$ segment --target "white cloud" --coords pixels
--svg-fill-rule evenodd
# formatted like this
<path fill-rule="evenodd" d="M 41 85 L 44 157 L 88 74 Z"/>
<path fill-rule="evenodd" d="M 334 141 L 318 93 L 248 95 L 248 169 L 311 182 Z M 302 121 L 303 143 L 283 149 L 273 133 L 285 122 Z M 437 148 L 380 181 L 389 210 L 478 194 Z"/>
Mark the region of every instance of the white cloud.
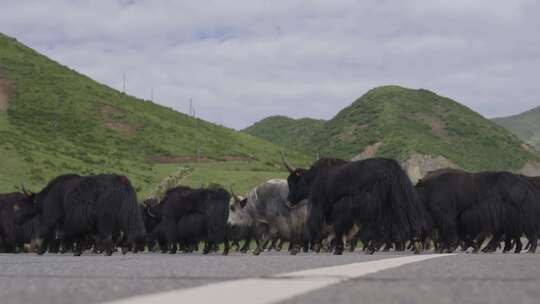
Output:
<path fill-rule="evenodd" d="M 540 66 L 540 41 L 535 38 L 540 27 L 540 4 L 536 1 L 356 1 L 350 0 L 328 1 L 267 1 L 261 0 L 215 1 L 191 1 L 8 1 L 0 12 L 0 29 L 54 59 L 115 88 L 122 88 L 122 73 L 128 76 L 128 93 L 147 99 L 153 87 L 155 101 L 185 111 L 191 97 L 203 118 L 232 127 L 241 128 L 269 115 L 286 114 L 296 117 L 328 118 L 372 87 L 392 83 L 430 89 L 453 98 L 488 116 L 512 114 L 538 105 L 539 88 L 536 83 Z"/>

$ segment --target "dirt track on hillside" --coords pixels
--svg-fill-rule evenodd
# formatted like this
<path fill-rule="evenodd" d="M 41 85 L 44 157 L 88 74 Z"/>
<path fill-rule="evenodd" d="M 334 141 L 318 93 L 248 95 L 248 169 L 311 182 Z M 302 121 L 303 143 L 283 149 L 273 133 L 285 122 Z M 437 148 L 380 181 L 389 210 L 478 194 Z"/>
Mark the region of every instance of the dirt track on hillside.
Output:
<path fill-rule="evenodd" d="M 12 83 L 7 80 L 2 78 L 0 78 L 0 112 L 6 111 L 8 107 L 8 98 L 11 93 L 12 88 L 11 84 Z"/>

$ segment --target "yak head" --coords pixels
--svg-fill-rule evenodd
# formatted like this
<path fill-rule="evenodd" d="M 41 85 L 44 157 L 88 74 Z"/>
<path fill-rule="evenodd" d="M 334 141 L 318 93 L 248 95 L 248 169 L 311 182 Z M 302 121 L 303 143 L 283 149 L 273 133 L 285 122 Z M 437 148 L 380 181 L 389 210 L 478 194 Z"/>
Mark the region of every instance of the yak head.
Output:
<path fill-rule="evenodd" d="M 289 190 L 288 198 L 287 198 L 291 205 L 297 205 L 301 201 L 308 198 L 309 193 L 314 179 L 314 175 L 311 169 L 296 168 L 289 163 L 282 153 L 282 160 L 285 167 L 289 172 L 289 175 L 287 179 Z"/>
<path fill-rule="evenodd" d="M 151 198 L 144 201 L 139 205 L 144 224 L 147 231 L 152 231 L 154 227 L 158 225 L 161 220 L 161 210 L 160 205 L 158 199 L 154 198 Z"/>
<path fill-rule="evenodd" d="M 296 168 L 289 163 L 282 154 L 282 160 L 284 165 L 289 172 L 289 175 L 287 179 L 289 190 L 288 199 L 291 205 L 296 205 L 303 200 L 308 199 L 311 188 L 318 175 L 324 172 L 328 169 L 346 163 L 344 160 L 332 158 L 321 158 L 314 163 L 309 169 Z"/>
<path fill-rule="evenodd" d="M 247 226 L 251 224 L 252 220 L 246 209 L 247 202 L 247 198 L 240 196 L 235 195 L 235 194 L 231 189 L 231 199 L 229 209 L 228 224 L 235 226 Z"/>
<path fill-rule="evenodd" d="M 21 224 L 31 219 L 39 213 L 39 209 L 36 202 L 36 194 L 30 191 L 27 191 L 22 185 L 20 199 L 15 202 L 13 206 L 14 215 L 14 219 L 17 224 Z"/>

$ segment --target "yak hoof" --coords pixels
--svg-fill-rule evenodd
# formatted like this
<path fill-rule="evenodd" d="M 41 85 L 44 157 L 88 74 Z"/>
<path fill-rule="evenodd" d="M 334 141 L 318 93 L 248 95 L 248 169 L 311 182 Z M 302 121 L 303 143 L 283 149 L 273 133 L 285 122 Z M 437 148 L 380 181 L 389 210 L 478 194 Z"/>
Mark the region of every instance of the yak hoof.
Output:
<path fill-rule="evenodd" d="M 414 253 L 416 254 L 420 254 L 422 252 L 423 248 L 421 243 L 417 241 L 415 242 L 414 243 Z"/>
<path fill-rule="evenodd" d="M 128 253 L 129 249 L 128 247 L 122 247 L 121 249 L 121 253 L 124 255 Z"/>
<path fill-rule="evenodd" d="M 343 255 L 343 250 L 341 249 L 336 249 L 333 254 L 336 255 Z"/>

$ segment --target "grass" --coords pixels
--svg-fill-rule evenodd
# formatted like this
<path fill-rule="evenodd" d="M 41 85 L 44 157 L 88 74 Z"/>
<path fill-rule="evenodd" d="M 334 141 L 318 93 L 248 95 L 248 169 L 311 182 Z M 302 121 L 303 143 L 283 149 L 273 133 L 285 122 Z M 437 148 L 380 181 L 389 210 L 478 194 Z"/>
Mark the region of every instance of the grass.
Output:
<path fill-rule="evenodd" d="M 287 177 L 287 172 L 280 170 L 272 170 L 253 162 L 221 162 L 217 163 L 195 163 L 187 164 L 187 167 L 194 169 L 181 183 L 193 187 L 208 186 L 215 183 L 228 189 L 232 188 L 237 195 L 248 193 L 250 189 L 259 184 L 270 179 Z"/>
<path fill-rule="evenodd" d="M 442 156 L 463 168 L 474 171 L 483 170 L 515 170 L 521 168 L 529 160 L 537 159 L 538 155 L 523 148 L 520 139 L 506 130 L 459 103 L 426 90 L 416 90 L 393 86 L 384 86 L 369 91 L 346 108 L 342 110 L 332 119 L 327 122 L 302 120 L 294 120 L 280 117 L 266 119 L 245 130 L 249 134 L 265 138 L 276 143 L 289 142 L 297 151 L 304 151 L 312 156 L 316 154 L 350 158 L 360 153 L 367 147 L 376 143 L 383 143 L 375 155 L 403 160 L 414 153 Z M 268 136 L 268 130 L 277 129 L 285 120 L 287 127 Z M 297 133 L 295 129 L 310 127 L 312 132 Z"/>
<path fill-rule="evenodd" d="M 265 172 L 280 171 L 280 147 L 259 138 L 198 119 L 159 105 L 117 91 L 93 80 L 36 52 L 7 36 L 0 34 L 0 81 L 9 84 L 9 108 L 0 113 L 0 192 L 14 191 L 14 186 L 22 182 L 34 189 L 38 189 L 54 176 L 65 173 L 93 174 L 114 172 L 128 176 L 141 196 L 147 195 L 164 177 L 176 171 L 180 164 L 199 158 L 212 161 L 221 175 L 212 178 L 210 167 L 195 171 L 188 181 L 193 184 L 206 184 L 215 180 L 222 181 L 227 178 L 245 184 L 239 175 L 246 171 L 234 171 L 227 176 L 219 163 L 232 159 L 253 161 L 244 168 L 254 176 L 269 176 Z M 308 162 L 309 158 L 301 153 L 292 153 L 288 156 L 298 162 Z M 201 172 L 209 172 L 208 180 Z"/>
<path fill-rule="evenodd" d="M 512 116 L 506 117 L 497 118 L 493 119 L 494 122 L 509 130 L 515 134 L 523 140 L 529 144 L 533 146 L 538 150 L 540 150 L 540 106 L 520 114 Z"/>

